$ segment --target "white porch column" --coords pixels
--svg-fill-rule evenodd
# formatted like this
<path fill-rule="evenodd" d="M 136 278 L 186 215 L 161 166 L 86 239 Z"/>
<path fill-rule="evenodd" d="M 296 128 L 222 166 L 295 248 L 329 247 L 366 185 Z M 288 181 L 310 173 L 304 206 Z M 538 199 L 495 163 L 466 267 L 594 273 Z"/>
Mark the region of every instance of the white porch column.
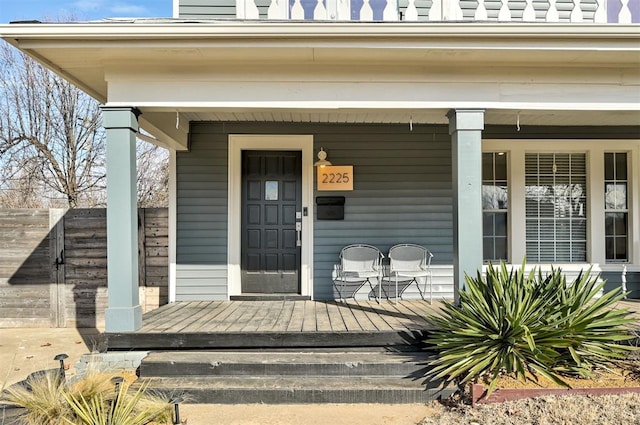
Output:
<path fill-rule="evenodd" d="M 482 133 L 484 127 L 484 110 L 472 110 L 456 109 L 448 112 L 449 130 L 452 142 L 453 222 L 454 294 L 455 303 L 459 303 L 459 291 L 465 287 L 465 274 L 474 277 L 483 264 L 482 219 Z"/>
<path fill-rule="evenodd" d="M 136 134 L 138 130 L 138 120 L 139 112 L 136 108 L 120 107 L 103 107 L 103 120 L 106 131 L 107 147 L 106 169 L 107 173 L 107 225 L 108 307 L 105 312 L 105 324 L 106 332 L 132 332 L 142 327 L 142 311 L 139 301 L 138 279 L 137 202 L 136 173 Z"/>

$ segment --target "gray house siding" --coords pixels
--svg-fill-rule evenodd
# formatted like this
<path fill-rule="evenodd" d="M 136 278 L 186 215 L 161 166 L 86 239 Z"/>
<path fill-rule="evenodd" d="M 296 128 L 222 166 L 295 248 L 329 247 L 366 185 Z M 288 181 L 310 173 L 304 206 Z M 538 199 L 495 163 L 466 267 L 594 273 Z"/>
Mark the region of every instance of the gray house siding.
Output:
<path fill-rule="evenodd" d="M 235 0 L 179 0 L 179 17 L 183 19 L 232 19 L 236 18 Z M 569 22 L 571 13 L 574 7 L 574 0 L 557 0 L 556 5 L 560 22 Z M 473 21 L 478 4 L 477 0 L 461 0 L 460 4 L 463 14 L 463 21 Z M 584 22 L 592 22 L 597 5 L 596 0 L 582 0 L 580 6 L 583 13 Z M 502 4 L 502 0 L 486 0 L 484 3 L 489 21 L 496 21 Z M 513 21 L 520 21 L 526 6 L 526 0 L 510 0 L 509 5 Z M 416 0 L 415 4 L 418 11 L 418 20 L 427 22 L 432 0 Z M 549 4 L 547 0 L 533 0 L 533 6 L 536 12 L 536 21 L 544 22 Z M 374 20 L 382 20 L 382 13 L 386 4 L 386 0 L 371 0 L 370 3 L 374 12 Z M 270 0 L 255 0 L 259 11 L 260 19 L 267 19 L 267 10 L 271 2 Z M 306 15 L 310 18 L 317 3 L 315 0 L 301 0 Z M 351 0 L 352 8 L 352 19 L 357 20 L 359 10 L 362 6 L 364 0 Z M 399 0 L 399 13 L 404 13 L 408 4 L 408 0 Z"/>
<path fill-rule="evenodd" d="M 299 123 L 200 123 L 191 123 L 190 151 L 177 153 L 177 300 L 210 300 L 227 298 L 227 262 L 228 134 L 310 134 L 314 136 L 314 152 L 324 147 L 333 165 L 354 165 L 354 190 L 349 192 L 314 192 L 314 197 L 332 195 L 346 196 L 345 219 L 340 221 L 314 221 L 314 296 L 317 300 L 334 298 L 331 274 L 342 247 L 352 243 L 365 243 L 377 246 L 384 252 L 396 243 L 416 243 L 428 247 L 435 255 L 433 263 L 434 298 L 453 296 L 452 277 L 452 225 L 450 136 L 445 125 L 415 125 L 413 131 L 406 125 L 327 124 Z M 484 139 L 580 139 L 631 139 L 640 137 L 637 127 L 558 127 L 524 126 L 519 131 L 513 126 L 487 126 L 483 134 Z M 417 296 L 415 287 L 410 287 L 406 296 Z"/>
<path fill-rule="evenodd" d="M 227 164 L 228 150 L 226 134 L 214 131 L 210 128 L 194 125 L 191 130 L 190 138 L 191 152 L 177 152 L 176 162 L 177 174 L 176 178 L 177 189 L 176 301 L 227 299 L 227 207 L 228 187 Z"/>
<path fill-rule="evenodd" d="M 412 132 L 408 125 L 376 126 L 366 126 L 338 127 L 314 134 L 315 151 L 322 146 L 328 152 L 330 161 L 336 165 L 354 165 L 354 190 L 350 192 L 314 192 L 315 196 L 334 195 L 345 196 L 345 219 L 341 221 L 316 221 L 314 229 L 314 286 L 316 299 L 334 298 L 331 274 L 342 247 L 354 243 L 365 243 L 375 245 L 386 254 L 392 245 L 400 243 L 415 243 L 426 246 L 435 254 L 434 264 L 452 265 L 452 242 L 451 155 L 450 138 L 445 126 L 416 126 Z M 434 278 L 434 295 L 452 297 L 451 272 L 448 266 Z M 416 290 L 411 287 L 407 295 Z"/>
<path fill-rule="evenodd" d="M 446 126 L 416 126 L 412 132 L 407 125 L 281 124 L 275 123 L 191 123 L 191 151 L 177 154 L 177 232 L 177 300 L 225 299 L 227 295 L 226 269 L 227 227 L 227 154 L 228 134 L 313 134 L 315 151 L 324 146 L 333 164 L 354 165 L 354 190 L 350 192 L 314 192 L 314 196 L 340 195 L 346 198 L 344 221 L 314 221 L 314 298 L 319 299 L 334 299 L 331 273 L 343 246 L 353 243 L 374 244 L 385 252 L 395 243 L 417 243 L 426 246 L 434 252 L 434 295 L 451 297 L 452 229 L 450 141 Z"/>
<path fill-rule="evenodd" d="M 236 4 L 235 0 L 180 0 L 179 5 L 179 18 L 184 19 L 236 19 Z M 270 0 L 255 0 L 259 10 L 260 16 L 266 18 Z"/>
<path fill-rule="evenodd" d="M 629 293 L 627 298 L 634 299 L 640 299 L 640 272 L 627 272 L 626 277 L 626 289 Z M 622 288 L 622 274 L 618 271 L 614 272 L 610 271 L 605 271 L 600 274 L 601 279 L 606 281 L 604 288 L 605 292 L 619 288 Z"/>

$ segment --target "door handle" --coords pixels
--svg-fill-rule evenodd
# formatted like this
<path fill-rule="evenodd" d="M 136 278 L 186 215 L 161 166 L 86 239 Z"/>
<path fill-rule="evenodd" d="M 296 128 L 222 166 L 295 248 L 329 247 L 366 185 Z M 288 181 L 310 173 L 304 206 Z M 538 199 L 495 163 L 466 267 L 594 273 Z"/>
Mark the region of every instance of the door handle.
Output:
<path fill-rule="evenodd" d="M 296 230 L 296 237 L 297 237 L 296 241 L 296 245 L 297 247 L 301 247 L 302 243 L 301 244 L 301 239 L 302 223 L 300 222 L 296 222 L 295 226 Z"/>

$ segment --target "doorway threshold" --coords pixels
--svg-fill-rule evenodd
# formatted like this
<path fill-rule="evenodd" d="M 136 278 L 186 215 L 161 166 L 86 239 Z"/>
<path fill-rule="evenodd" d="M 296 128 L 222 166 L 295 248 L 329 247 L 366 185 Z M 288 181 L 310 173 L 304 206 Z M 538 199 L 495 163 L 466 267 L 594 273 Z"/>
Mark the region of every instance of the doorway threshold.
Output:
<path fill-rule="evenodd" d="M 245 293 L 245 294 L 229 296 L 231 301 L 277 301 L 300 300 L 311 300 L 311 297 L 293 293 L 290 294 L 288 293 L 266 294 L 260 293 Z"/>

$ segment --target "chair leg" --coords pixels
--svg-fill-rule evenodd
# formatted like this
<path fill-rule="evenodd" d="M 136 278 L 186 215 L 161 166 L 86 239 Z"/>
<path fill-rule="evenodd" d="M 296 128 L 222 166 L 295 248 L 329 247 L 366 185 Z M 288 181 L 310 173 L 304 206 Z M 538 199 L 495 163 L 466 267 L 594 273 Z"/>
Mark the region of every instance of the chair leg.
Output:
<path fill-rule="evenodd" d="M 425 278 L 424 290 L 422 293 L 422 294 L 426 293 L 427 289 L 427 285 L 429 285 L 429 301 L 431 305 L 432 303 L 432 292 L 433 288 L 432 287 L 432 283 L 430 274 L 428 274 Z M 424 296 L 422 298 L 424 301 Z"/>
<path fill-rule="evenodd" d="M 373 293 L 377 303 L 379 304 L 380 302 L 378 298 L 378 297 L 375 296 L 375 288 L 369 278 L 366 279 L 365 283 L 369 283 L 371 290 L 372 294 Z M 363 284 L 364 286 L 364 283 Z"/>
<path fill-rule="evenodd" d="M 381 277 L 378 282 L 379 287 L 378 288 L 378 296 L 379 298 L 378 303 L 382 303 L 383 295 L 385 299 L 390 300 L 389 290 L 391 289 L 391 283 L 392 283 L 390 279 L 388 280 L 389 284 L 388 285 L 388 289 L 384 289 L 384 284 L 386 281 L 385 279 Z"/>
<path fill-rule="evenodd" d="M 333 285 L 338 294 L 338 300 L 341 302 L 343 302 L 342 292 L 339 285 L 334 281 L 334 285 Z"/>
<path fill-rule="evenodd" d="M 376 296 L 376 288 L 373 286 L 373 282 L 368 278 L 360 281 L 344 281 L 340 280 L 338 285 L 334 280 L 334 287 L 338 294 L 340 301 L 346 303 L 348 298 L 352 298 L 356 301 L 356 293 L 358 293 L 365 284 L 369 283 L 371 291 L 379 304 L 380 300 L 377 298 L 381 295 Z M 352 292 L 346 292 L 347 290 L 347 284 L 355 285 L 358 287 Z M 347 293 L 347 297 L 343 294 Z M 377 292 L 380 294 L 382 292 Z"/>
<path fill-rule="evenodd" d="M 415 282 L 416 286 L 418 290 L 422 300 L 424 300 L 424 292 L 426 292 L 426 286 L 424 290 L 421 290 L 419 282 L 415 276 L 412 281 L 409 285 L 409 287 L 411 283 Z"/>
<path fill-rule="evenodd" d="M 346 303 L 346 299 L 344 295 L 345 291 L 346 281 L 342 280 L 341 283 L 341 290 L 339 290 L 339 294 L 340 296 L 341 302 Z"/>
<path fill-rule="evenodd" d="M 396 273 L 395 284 L 395 303 L 397 306 L 398 300 L 398 277 Z"/>

